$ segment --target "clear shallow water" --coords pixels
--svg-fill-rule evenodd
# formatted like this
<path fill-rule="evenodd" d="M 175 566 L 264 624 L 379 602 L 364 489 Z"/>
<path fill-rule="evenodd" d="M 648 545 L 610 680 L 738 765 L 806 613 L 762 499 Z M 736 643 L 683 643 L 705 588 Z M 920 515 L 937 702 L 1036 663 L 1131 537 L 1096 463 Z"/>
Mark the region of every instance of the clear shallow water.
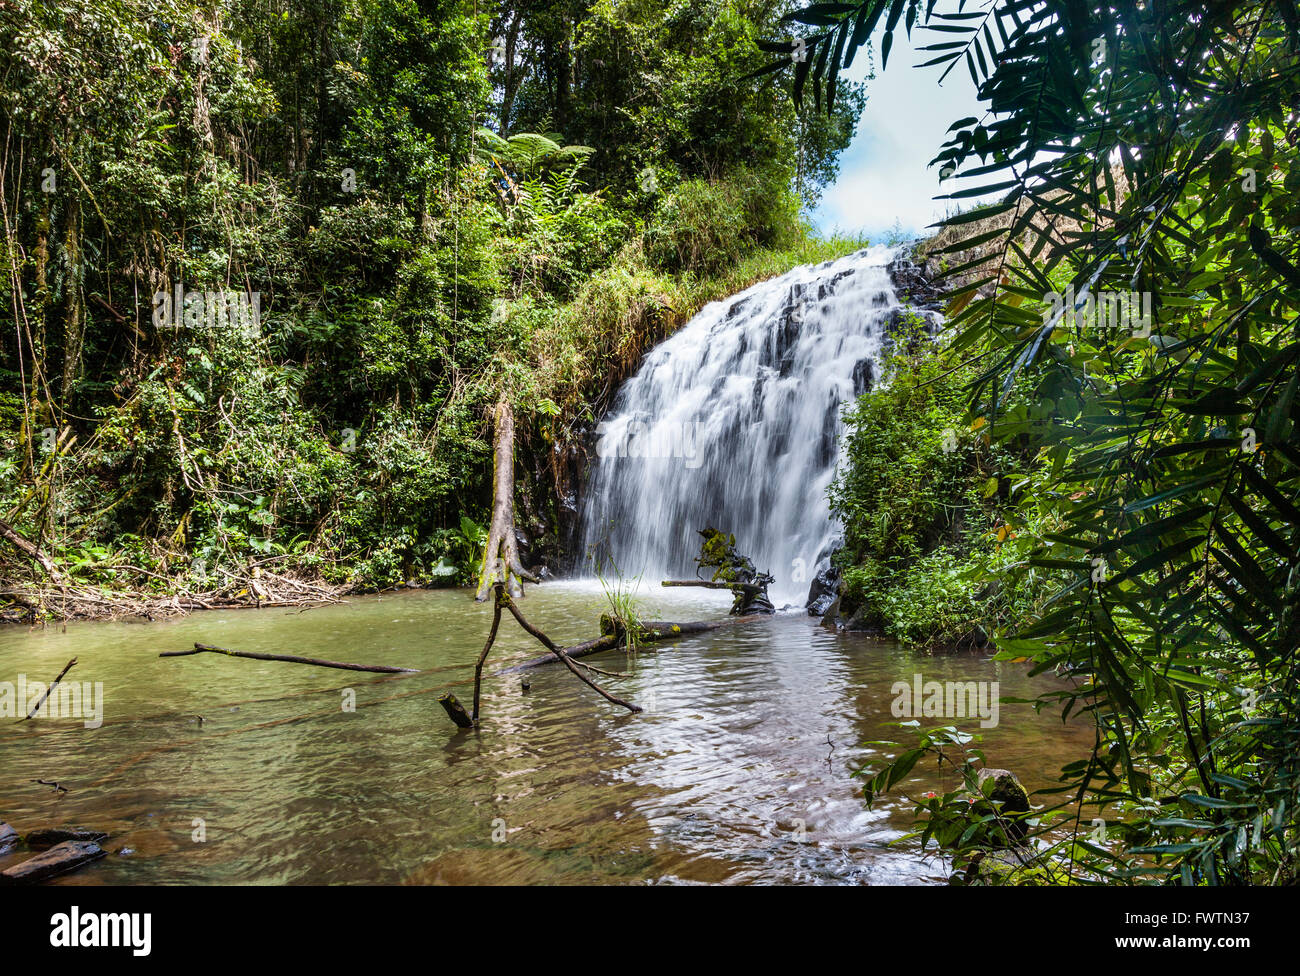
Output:
<path fill-rule="evenodd" d="M 0 816 L 22 832 L 70 823 L 110 831 L 109 857 L 55 883 L 928 883 L 943 879 L 942 863 L 888 843 L 907 831 L 912 816 L 891 796 L 868 812 L 851 771 L 874 757 L 864 741 L 897 738 L 890 685 L 920 672 L 929 680 L 999 680 L 1003 697 L 1027 697 L 1049 685 L 979 654 L 932 654 L 825 630 L 800 613 L 702 635 L 636 655 L 604 654 L 590 662 L 632 677 L 595 679 L 648 709 L 636 716 L 607 704 L 558 665 L 532 671 L 527 694 L 514 674 L 485 681 L 482 729 L 458 733 L 435 699 L 450 688 L 467 704 L 472 694 L 472 664 L 485 638 L 492 611 L 462 591 L 410 591 L 304 612 L 279 610 L 212 612 L 163 623 L 72 623 L 64 630 L 0 629 L 0 681 L 50 681 L 73 655 L 80 661 L 66 679 L 104 682 L 104 725 L 88 730 L 77 720 L 0 721 Z M 1022 706 L 1003 706 L 998 727 L 982 732 L 990 763 L 1014 769 L 1030 789 L 1051 785 L 1060 764 L 1087 752 L 1088 735 Z M 554 582 L 529 590 L 522 611 L 556 641 L 569 644 L 593 636 L 607 601 L 595 584 Z M 431 669 L 427 674 L 392 677 L 211 655 L 160 660 L 158 651 L 187 649 L 196 640 L 234 648 Z M 645 595 L 646 616 L 682 620 L 724 617 L 730 595 L 663 589 Z M 490 664 L 524 660 L 542 650 L 507 617 Z M 919 769 L 915 789 L 942 785 Z M 55 794 L 37 778 L 62 782 L 71 792 Z M 341 708 L 348 688 L 355 690 L 356 712 Z M 195 819 L 204 821 L 205 842 L 194 841 Z"/>

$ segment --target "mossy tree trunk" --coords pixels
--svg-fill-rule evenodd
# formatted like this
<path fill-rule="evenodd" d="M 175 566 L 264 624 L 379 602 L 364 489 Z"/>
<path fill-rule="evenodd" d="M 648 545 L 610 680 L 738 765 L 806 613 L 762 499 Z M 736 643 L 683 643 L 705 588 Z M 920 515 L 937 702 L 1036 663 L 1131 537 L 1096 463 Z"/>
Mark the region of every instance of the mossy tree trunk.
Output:
<path fill-rule="evenodd" d="M 494 449 L 493 510 L 475 598 L 479 603 L 486 599 L 493 585 L 498 582 L 506 584 L 512 597 L 522 595 L 521 579 L 539 583 L 538 578 L 524 568 L 520 562 L 515 531 L 513 493 L 514 489 L 513 460 L 514 438 L 513 412 L 509 402 L 503 395 L 494 409 Z"/>

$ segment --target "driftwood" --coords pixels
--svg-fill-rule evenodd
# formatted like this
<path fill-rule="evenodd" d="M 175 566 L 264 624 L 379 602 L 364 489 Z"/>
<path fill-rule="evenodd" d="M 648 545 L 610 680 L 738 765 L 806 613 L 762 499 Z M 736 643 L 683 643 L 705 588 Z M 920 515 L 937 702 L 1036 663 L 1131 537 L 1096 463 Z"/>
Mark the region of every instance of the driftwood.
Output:
<path fill-rule="evenodd" d="M 40 854 L 12 866 L 0 873 L 0 884 L 33 884 L 75 869 L 89 862 L 103 857 L 106 853 L 97 843 L 81 841 L 65 841 Z"/>
<path fill-rule="evenodd" d="M 494 447 L 493 510 L 475 599 L 480 602 L 486 599 L 489 591 L 496 583 L 507 585 L 511 596 L 522 596 L 521 579 L 538 583 L 539 579 L 521 565 L 515 531 L 513 495 L 514 488 L 513 465 L 514 435 L 512 406 L 503 396 L 497 404 L 494 413 L 495 432 Z"/>
<path fill-rule="evenodd" d="M 419 669 L 377 665 L 360 665 L 298 656 L 238 651 L 195 642 L 194 650 L 165 652 L 160 652 L 159 657 L 177 657 L 209 652 L 250 659 L 305 664 L 330 668 L 357 671 L 387 673 L 416 673 Z"/>
<path fill-rule="evenodd" d="M 38 564 L 50 579 L 56 583 L 60 582 L 60 574 L 52 560 L 35 544 L 29 540 L 6 522 L 0 521 L 0 538 L 8 542 L 24 555 Z"/>
<path fill-rule="evenodd" d="M 735 583 L 719 581 L 701 580 L 665 580 L 660 583 L 664 587 L 695 587 L 715 589 L 744 590 L 760 591 L 765 587 L 750 583 Z"/>
<path fill-rule="evenodd" d="M 25 717 L 24 720 L 29 720 L 35 716 L 46 700 L 58 685 L 67 672 L 77 663 L 77 658 L 73 657 L 67 664 L 47 689 L 34 706 Z"/>
<path fill-rule="evenodd" d="M 493 621 L 486 644 L 476 663 L 473 711 L 470 720 L 476 726 L 478 722 L 481 691 L 482 670 L 497 635 L 502 609 L 508 610 L 522 628 L 541 643 L 580 680 L 610 702 L 625 708 L 636 714 L 643 710 L 638 706 L 612 695 L 581 672 L 565 650 L 554 644 L 547 635 L 526 620 L 515 605 L 505 583 L 497 580 L 493 585 L 495 596 Z M 461 724 L 460 719 L 447 707 L 448 713 L 457 724 Z"/>
<path fill-rule="evenodd" d="M 28 584 L 0 588 L 0 614 L 4 613 L 6 600 L 23 612 L 14 616 L 34 619 L 40 615 L 50 615 L 58 619 L 113 619 L 123 617 L 140 617 L 150 620 L 183 615 L 200 610 L 228 610 L 285 607 L 308 609 L 318 606 L 346 603 L 340 598 L 353 590 L 353 584 L 331 586 L 264 572 L 257 579 L 218 568 L 211 577 L 218 582 L 213 588 L 192 592 L 185 576 L 168 577 L 132 566 L 109 567 L 116 573 L 133 575 L 164 583 L 178 592 L 162 597 L 129 588 L 109 592 L 64 581 L 49 585 Z"/>
<path fill-rule="evenodd" d="M 541 631 L 524 619 L 507 595 L 505 604 L 520 625 L 555 655 L 577 677 L 612 703 L 622 706 L 635 713 L 643 711 L 640 707 L 618 698 L 610 694 L 581 673 L 562 649 L 558 647 Z"/>
<path fill-rule="evenodd" d="M 673 640 L 734 625 L 762 620 L 771 620 L 772 616 L 765 614 L 756 614 L 740 617 L 729 617 L 722 620 L 682 622 L 660 621 L 641 621 L 636 636 L 636 643 L 652 643 Z M 580 658 L 625 646 L 630 642 L 626 626 L 621 620 L 615 620 L 606 615 L 601 618 L 602 636 L 564 649 L 565 655 L 570 658 Z M 497 674 L 511 674 L 555 663 L 557 659 L 551 654 L 532 659 L 502 670 Z"/>
<path fill-rule="evenodd" d="M 439 697 L 438 701 L 444 708 L 448 715 L 457 726 L 463 729 L 474 728 L 475 722 L 465 710 L 454 694 L 449 692 Z"/>
<path fill-rule="evenodd" d="M 570 659 L 577 659 L 617 648 L 623 643 L 617 636 L 611 633 L 562 649 Z M 550 653 L 498 671 L 495 675 L 511 674 L 531 669 L 543 665 L 558 663 L 557 658 Z"/>

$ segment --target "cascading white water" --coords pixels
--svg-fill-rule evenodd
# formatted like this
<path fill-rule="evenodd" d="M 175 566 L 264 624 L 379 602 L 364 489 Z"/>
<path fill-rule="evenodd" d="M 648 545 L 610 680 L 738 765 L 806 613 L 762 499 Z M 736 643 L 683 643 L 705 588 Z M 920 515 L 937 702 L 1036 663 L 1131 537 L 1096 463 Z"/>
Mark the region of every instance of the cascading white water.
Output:
<path fill-rule="evenodd" d="M 734 533 L 738 550 L 751 556 L 757 569 L 777 577 L 769 592 L 775 604 L 803 602 L 812 575 L 829 554 L 839 532 L 825 495 L 837 465 L 842 408 L 873 383 L 889 320 L 899 305 L 887 268 L 894 250 L 879 246 L 814 266 L 802 266 L 708 307 L 647 355 L 638 372 L 622 386 L 605 421 L 598 428 L 597 456 L 585 494 L 582 523 L 583 552 L 611 557 L 620 575 L 650 580 L 693 577 L 701 540 L 696 531 L 708 526 Z"/>

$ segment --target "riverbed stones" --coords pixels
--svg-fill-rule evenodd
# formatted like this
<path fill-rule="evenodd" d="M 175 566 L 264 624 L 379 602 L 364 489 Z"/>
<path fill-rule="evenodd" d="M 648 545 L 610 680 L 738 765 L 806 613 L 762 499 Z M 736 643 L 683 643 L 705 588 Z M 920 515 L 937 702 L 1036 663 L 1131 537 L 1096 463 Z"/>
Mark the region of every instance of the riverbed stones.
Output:
<path fill-rule="evenodd" d="M 64 841 L 37 855 L 10 867 L 0 873 L 0 884 L 10 885 L 35 884 L 76 869 L 106 855 L 106 851 L 93 841 Z"/>
<path fill-rule="evenodd" d="M 17 844 L 19 839 L 19 834 L 12 826 L 0 820 L 0 853 L 3 853 Z"/>

